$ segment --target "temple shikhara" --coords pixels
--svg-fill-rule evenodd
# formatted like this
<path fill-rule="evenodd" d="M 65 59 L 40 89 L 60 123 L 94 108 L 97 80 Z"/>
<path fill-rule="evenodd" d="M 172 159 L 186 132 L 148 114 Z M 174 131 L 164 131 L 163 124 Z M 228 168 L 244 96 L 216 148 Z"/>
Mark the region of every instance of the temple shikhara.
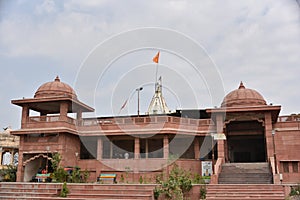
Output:
<path fill-rule="evenodd" d="M 141 176 L 153 182 L 155 175 L 163 172 L 168 173 L 169 166 L 175 163 L 192 172 L 211 177 L 211 183 L 219 184 L 224 183 L 241 183 L 239 182 L 276 184 L 285 183 L 298 183 L 300 179 L 300 115 L 280 116 L 281 106 L 268 103 L 258 91 L 248 88 L 241 82 L 237 88 L 225 96 L 218 108 L 208 108 L 170 111 L 163 96 L 161 78 L 155 87 L 155 93 L 146 114 L 123 116 L 84 118 L 82 113 L 89 112 L 95 112 L 93 108 L 80 101 L 75 91 L 58 77 L 53 81 L 42 84 L 37 90 L 32 98 L 25 98 L 12 100 L 12 104 L 22 107 L 21 118 L 21 129 L 10 131 L 12 135 L 20 137 L 18 157 L 17 181 L 29 182 L 41 167 L 51 172 L 51 163 L 54 153 L 58 153 L 62 156 L 61 166 L 79 166 L 81 170 L 87 170 L 90 174 L 89 180 L 95 182 L 100 173 L 117 174 L 117 182 L 125 172 L 130 182 L 137 182 Z M 210 162 L 212 167 L 208 169 L 202 166 Z M 12 154 L 16 153 L 12 150 L 8 151 Z"/>

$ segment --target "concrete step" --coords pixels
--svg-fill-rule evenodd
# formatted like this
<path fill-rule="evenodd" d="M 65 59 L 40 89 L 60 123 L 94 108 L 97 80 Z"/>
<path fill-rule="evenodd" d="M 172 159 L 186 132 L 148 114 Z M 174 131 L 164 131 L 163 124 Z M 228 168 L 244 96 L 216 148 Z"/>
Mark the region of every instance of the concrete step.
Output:
<path fill-rule="evenodd" d="M 156 185 L 126 184 L 74 184 L 68 183 L 67 186 L 70 192 L 67 198 L 62 198 L 58 197 L 59 192 L 62 188 L 62 184 L 25 183 L 0 183 L 0 199 L 16 200 L 19 199 L 52 199 L 50 200 L 63 199 L 77 200 L 88 199 L 130 199 L 153 200 L 153 190 Z"/>
<path fill-rule="evenodd" d="M 238 185 L 238 184 L 220 184 L 216 185 L 207 185 L 206 189 L 207 189 L 206 199 L 209 200 L 217 200 L 221 199 L 225 200 L 246 199 L 252 200 L 256 199 L 263 200 L 275 200 L 279 199 L 281 200 L 285 199 L 283 186 L 279 185 L 263 184 Z"/>
<path fill-rule="evenodd" d="M 148 200 L 152 199 L 152 194 L 146 195 L 137 195 L 133 193 L 134 194 L 119 194 L 118 195 L 117 190 L 115 194 L 69 194 L 68 197 L 73 198 L 78 198 L 95 199 L 133 199 Z"/>
<path fill-rule="evenodd" d="M 36 197 L 20 196 L 0 196 L 0 199 L 7 200 L 35 200 L 35 199 L 38 200 L 67 200 L 65 199 L 72 200 L 86 200 L 86 198 L 70 198 L 54 197 Z"/>
<path fill-rule="evenodd" d="M 43 193 L 51 193 L 56 194 L 58 189 L 54 188 L 48 189 L 36 188 L 38 189 L 32 188 L 34 189 L 22 188 L 17 188 L 7 187 L 9 188 L 2 187 L 1 189 L 0 187 L 0 192 L 4 191 L 7 192 L 12 192 L 17 193 L 28 192 Z"/>
<path fill-rule="evenodd" d="M 97 190 L 91 189 L 77 189 L 71 188 L 73 189 L 69 190 L 71 194 L 83 194 L 81 193 L 88 194 L 115 194 L 117 190 L 118 194 L 130 194 L 135 193 L 137 195 L 143 195 L 148 194 L 153 192 L 153 189 L 149 190 L 150 189 L 143 190 L 145 189 L 124 189 L 120 190 L 110 189 Z"/>
<path fill-rule="evenodd" d="M 273 178 L 268 163 L 226 163 L 222 165 L 221 174 L 220 172 L 219 177 L 218 182 L 221 184 L 270 184 L 273 182 Z"/>
<path fill-rule="evenodd" d="M 0 191 L 0 196 L 20 196 L 35 197 L 50 197 L 57 196 L 57 193 L 53 193 L 39 192 L 6 192 Z"/>

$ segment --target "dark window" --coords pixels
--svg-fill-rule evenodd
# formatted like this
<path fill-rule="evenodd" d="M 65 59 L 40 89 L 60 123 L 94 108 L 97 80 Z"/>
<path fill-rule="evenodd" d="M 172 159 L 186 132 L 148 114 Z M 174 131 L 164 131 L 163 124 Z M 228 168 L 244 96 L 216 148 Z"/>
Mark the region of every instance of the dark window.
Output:
<path fill-rule="evenodd" d="M 298 173 L 298 162 L 292 162 L 292 166 L 293 170 L 294 173 Z"/>
<path fill-rule="evenodd" d="M 95 137 L 81 137 L 80 154 L 80 159 L 96 159 L 97 155 L 97 140 L 99 140 Z"/>
<path fill-rule="evenodd" d="M 128 139 L 130 140 L 113 140 L 112 153 L 112 158 L 119 159 L 124 159 L 133 158 L 134 156 L 134 140 L 132 139 Z"/>
<path fill-rule="evenodd" d="M 147 153 L 149 152 L 146 152 L 147 148 L 147 139 L 140 139 L 140 157 L 142 158 L 146 158 L 148 157 Z"/>
<path fill-rule="evenodd" d="M 103 159 L 107 159 L 111 158 L 111 142 L 108 140 L 104 140 L 104 138 L 102 142 L 103 147 L 102 156 Z"/>
<path fill-rule="evenodd" d="M 289 162 L 283 162 L 283 172 L 285 173 L 289 173 Z"/>
<path fill-rule="evenodd" d="M 163 139 L 148 139 L 148 158 L 163 158 Z"/>
<path fill-rule="evenodd" d="M 187 137 L 181 138 L 175 137 L 172 139 L 170 139 L 169 143 L 170 155 L 168 156 L 173 156 L 176 158 L 190 159 L 194 159 L 195 157 L 194 146 L 194 142 L 193 144 L 194 137 Z"/>

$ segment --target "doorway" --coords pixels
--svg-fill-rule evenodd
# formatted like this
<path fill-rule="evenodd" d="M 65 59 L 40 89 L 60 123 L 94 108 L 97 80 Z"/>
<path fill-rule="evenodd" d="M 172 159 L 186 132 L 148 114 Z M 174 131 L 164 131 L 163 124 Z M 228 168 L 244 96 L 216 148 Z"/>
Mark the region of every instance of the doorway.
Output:
<path fill-rule="evenodd" d="M 239 135 L 241 136 L 229 136 L 228 139 L 228 155 L 229 159 L 227 159 L 231 162 L 264 162 L 266 161 L 266 157 L 265 144 L 263 135 L 259 135 L 245 136 Z"/>
<path fill-rule="evenodd" d="M 266 162 L 266 148 L 264 132 L 264 128 L 260 122 L 256 121 L 236 121 L 229 124 L 226 126 L 227 132 L 227 141 L 228 161 L 231 162 L 244 162 L 242 163 L 249 162 Z"/>

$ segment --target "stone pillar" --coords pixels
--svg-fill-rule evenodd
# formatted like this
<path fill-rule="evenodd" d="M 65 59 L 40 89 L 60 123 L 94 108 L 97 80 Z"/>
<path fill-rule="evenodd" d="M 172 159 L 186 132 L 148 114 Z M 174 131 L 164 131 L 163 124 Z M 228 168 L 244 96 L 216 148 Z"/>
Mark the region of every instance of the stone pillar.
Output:
<path fill-rule="evenodd" d="M 103 147 L 102 138 L 98 138 L 97 145 L 97 160 L 101 160 L 102 158 Z"/>
<path fill-rule="evenodd" d="M 10 164 L 13 165 L 14 157 L 14 150 L 12 149 L 8 152 L 10 152 L 11 156 Z"/>
<path fill-rule="evenodd" d="M 2 161 L 3 151 L 1 149 L 0 154 L 0 165 L 2 165 Z"/>
<path fill-rule="evenodd" d="M 21 123 L 21 127 L 22 129 L 24 125 L 28 122 L 29 116 L 29 107 L 26 105 L 25 104 L 22 108 L 22 116 Z"/>
<path fill-rule="evenodd" d="M 63 121 L 67 121 L 68 106 L 68 103 L 66 102 L 61 102 L 60 107 L 60 120 Z"/>
<path fill-rule="evenodd" d="M 217 133 L 223 133 L 223 129 L 224 123 L 223 114 L 221 113 L 216 115 L 216 123 Z M 218 158 L 225 158 L 225 149 L 224 140 L 219 140 L 217 141 L 218 153 Z"/>
<path fill-rule="evenodd" d="M 78 110 L 77 115 L 77 125 L 82 126 L 82 111 L 80 110 Z"/>
<path fill-rule="evenodd" d="M 135 137 L 134 142 L 134 159 L 139 159 L 140 157 L 140 139 L 137 137 Z"/>
<path fill-rule="evenodd" d="M 148 143 L 148 139 L 146 139 L 145 142 L 145 147 L 146 145 L 145 150 L 145 158 L 148 159 L 149 149 Z"/>
<path fill-rule="evenodd" d="M 168 159 L 169 157 L 169 142 L 168 135 L 164 135 L 163 142 L 163 149 L 164 159 Z"/>
<path fill-rule="evenodd" d="M 24 174 L 23 159 L 23 152 L 19 151 L 19 157 L 17 169 L 17 174 L 16 174 L 17 176 L 16 181 L 18 182 L 22 182 L 24 179 Z"/>
<path fill-rule="evenodd" d="M 195 159 L 198 160 L 199 160 L 200 156 L 200 149 L 199 138 L 195 137 L 194 140 L 194 149 Z"/>
<path fill-rule="evenodd" d="M 274 156 L 274 150 L 272 134 L 272 124 L 271 113 L 269 112 L 270 113 L 265 113 L 265 133 L 266 143 L 267 157 L 267 161 L 272 157 Z"/>

